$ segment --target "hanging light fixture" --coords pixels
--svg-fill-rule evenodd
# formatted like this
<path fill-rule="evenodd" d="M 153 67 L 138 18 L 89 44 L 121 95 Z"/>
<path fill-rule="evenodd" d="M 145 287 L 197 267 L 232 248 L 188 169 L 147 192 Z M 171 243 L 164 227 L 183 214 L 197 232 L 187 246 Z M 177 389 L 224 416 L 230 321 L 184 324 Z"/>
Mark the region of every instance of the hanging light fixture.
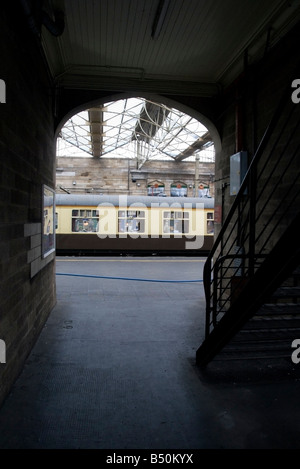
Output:
<path fill-rule="evenodd" d="M 151 35 L 152 39 L 156 39 L 158 38 L 165 20 L 166 15 L 170 2 L 170 0 L 160 0 L 155 16 L 152 28 L 152 32 Z"/>

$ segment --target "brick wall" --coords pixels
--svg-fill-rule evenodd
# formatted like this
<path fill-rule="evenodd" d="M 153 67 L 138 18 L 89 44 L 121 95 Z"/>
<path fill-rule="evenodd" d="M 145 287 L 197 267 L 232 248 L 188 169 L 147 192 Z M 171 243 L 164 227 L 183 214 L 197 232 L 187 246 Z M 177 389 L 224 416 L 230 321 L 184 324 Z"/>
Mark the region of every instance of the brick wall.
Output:
<path fill-rule="evenodd" d="M 219 107 L 219 116 L 216 116 L 216 124 L 222 137 L 222 152 L 216 156 L 215 177 L 215 199 L 216 205 L 223 206 L 224 212 L 224 218 L 228 212 L 234 200 L 234 196 L 230 196 L 230 156 L 238 151 L 243 150 L 247 151 L 250 163 L 271 119 L 285 88 L 291 85 L 291 77 L 298 59 L 297 45 L 300 37 L 299 24 L 276 45 L 258 62 L 249 66 L 239 80 L 229 86 L 220 98 Z M 237 129 L 236 122 L 238 106 L 239 105 L 241 133 L 240 131 L 239 148 L 237 146 Z M 280 169 L 274 173 L 274 178 L 280 178 Z M 216 226 L 217 234 L 220 227 Z"/>
<path fill-rule="evenodd" d="M 40 249 L 42 214 L 42 185 L 46 184 L 53 187 L 55 170 L 54 131 L 52 112 L 51 86 L 36 42 L 26 23 L 20 8 L 16 9 L 11 1 L 11 5 L 1 6 L 0 31 L 1 78 L 6 83 L 6 103 L 0 104 L 0 201 L 1 211 L 0 234 L 1 259 L 0 270 L 0 339 L 5 346 L 5 363 L 0 363 L 0 405 L 3 401 L 21 370 L 27 357 L 55 303 L 54 255 L 42 260 Z"/>

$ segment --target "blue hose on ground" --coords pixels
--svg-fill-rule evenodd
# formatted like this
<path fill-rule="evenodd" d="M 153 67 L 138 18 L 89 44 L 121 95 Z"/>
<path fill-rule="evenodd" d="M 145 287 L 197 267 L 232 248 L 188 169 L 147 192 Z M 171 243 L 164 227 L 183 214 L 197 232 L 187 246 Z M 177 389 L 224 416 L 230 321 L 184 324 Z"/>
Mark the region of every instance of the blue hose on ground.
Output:
<path fill-rule="evenodd" d="M 117 277 L 101 276 L 95 275 L 79 274 L 63 273 L 56 273 L 56 275 L 61 276 L 81 277 L 92 278 L 106 279 L 113 280 L 117 280 L 138 281 L 150 282 L 167 283 L 191 283 L 202 282 L 204 281 L 200 279 L 192 280 L 169 280 L 149 279 L 139 278 Z"/>

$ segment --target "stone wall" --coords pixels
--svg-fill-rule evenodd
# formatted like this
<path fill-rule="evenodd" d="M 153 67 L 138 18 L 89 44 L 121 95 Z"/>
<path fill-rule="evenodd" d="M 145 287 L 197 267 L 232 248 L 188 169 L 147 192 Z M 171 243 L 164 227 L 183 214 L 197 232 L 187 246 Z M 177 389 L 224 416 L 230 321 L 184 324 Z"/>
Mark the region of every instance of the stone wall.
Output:
<path fill-rule="evenodd" d="M 1 212 L 0 235 L 1 256 L 0 273 L 1 282 L 0 291 L 0 340 L 5 346 L 5 360 L 0 361 L 0 406 L 22 369 L 27 358 L 55 302 L 55 288 L 54 253 L 42 260 L 41 245 L 42 217 L 42 184 L 54 187 L 55 164 L 54 131 L 51 90 L 51 84 L 35 37 L 29 29 L 21 9 L 16 9 L 12 3 L 5 6 L 1 5 L 0 32 L 1 78 L 6 84 L 6 102 L 0 104 L 0 172 Z"/>
<path fill-rule="evenodd" d="M 164 191 L 168 197 L 170 194 L 171 184 L 187 184 L 188 196 L 194 196 L 195 172 L 195 162 L 147 161 L 140 170 L 136 170 L 136 161 L 128 159 L 102 158 L 97 159 L 93 158 L 77 157 L 57 157 L 56 174 L 56 192 L 68 191 L 71 193 L 85 193 L 87 192 L 109 194 L 147 195 L 147 185 L 164 184 Z M 199 163 L 199 173 L 198 184 L 202 183 L 205 186 L 209 186 L 209 192 L 212 197 L 214 196 L 214 163 Z"/>
<path fill-rule="evenodd" d="M 215 202 L 221 213 L 223 210 L 223 221 L 229 211 L 235 196 L 230 195 L 230 157 L 237 152 L 246 151 L 248 155 L 248 166 L 251 161 L 267 128 L 284 91 L 290 86 L 292 78 L 300 78 L 292 75 L 297 63 L 297 46 L 299 42 L 300 34 L 298 25 L 263 57 L 260 61 L 254 64 L 250 63 L 241 76 L 224 91 L 219 103 L 219 117 L 216 115 L 216 124 L 222 136 L 222 152 L 216 156 L 215 175 Z M 272 176 L 280 179 L 280 169 Z M 218 233 L 221 225 L 216 224 L 216 233 Z M 222 216 L 218 219 L 221 223 Z"/>

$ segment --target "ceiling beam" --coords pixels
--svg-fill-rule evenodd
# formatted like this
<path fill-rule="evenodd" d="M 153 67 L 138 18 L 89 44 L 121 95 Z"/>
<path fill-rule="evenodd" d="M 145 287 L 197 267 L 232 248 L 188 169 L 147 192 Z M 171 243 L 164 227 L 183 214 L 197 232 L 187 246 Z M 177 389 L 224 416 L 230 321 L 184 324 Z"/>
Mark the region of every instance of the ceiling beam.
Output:
<path fill-rule="evenodd" d="M 212 144 L 213 142 L 209 132 L 207 132 L 201 137 L 200 137 L 192 144 L 182 152 L 180 153 L 175 157 L 174 158 L 176 162 L 181 161 L 186 158 L 193 155 L 196 151 L 198 151 L 202 149 L 204 145 L 206 145 L 211 142 Z"/>
<path fill-rule="evenodd" d="M 164 106 L 150 102 L 145 99 L 145 103 L 140 113 L 140 115 L 136 123 L 135 128 L 132 134 L 132 141 L 136 140 L 143 141 L 149 143 L 156 133 L 170 112 L 170 110 Z"/>
<path fill-rule="evenodd" d="M 100 105 L 99 107 L 88 109 L 88 122 L 90 126 L 91 144 L 91 148 L 93 157 L 98 158 L 102 156 L 103 152 L 103 115 L 104 107 Z"/>

